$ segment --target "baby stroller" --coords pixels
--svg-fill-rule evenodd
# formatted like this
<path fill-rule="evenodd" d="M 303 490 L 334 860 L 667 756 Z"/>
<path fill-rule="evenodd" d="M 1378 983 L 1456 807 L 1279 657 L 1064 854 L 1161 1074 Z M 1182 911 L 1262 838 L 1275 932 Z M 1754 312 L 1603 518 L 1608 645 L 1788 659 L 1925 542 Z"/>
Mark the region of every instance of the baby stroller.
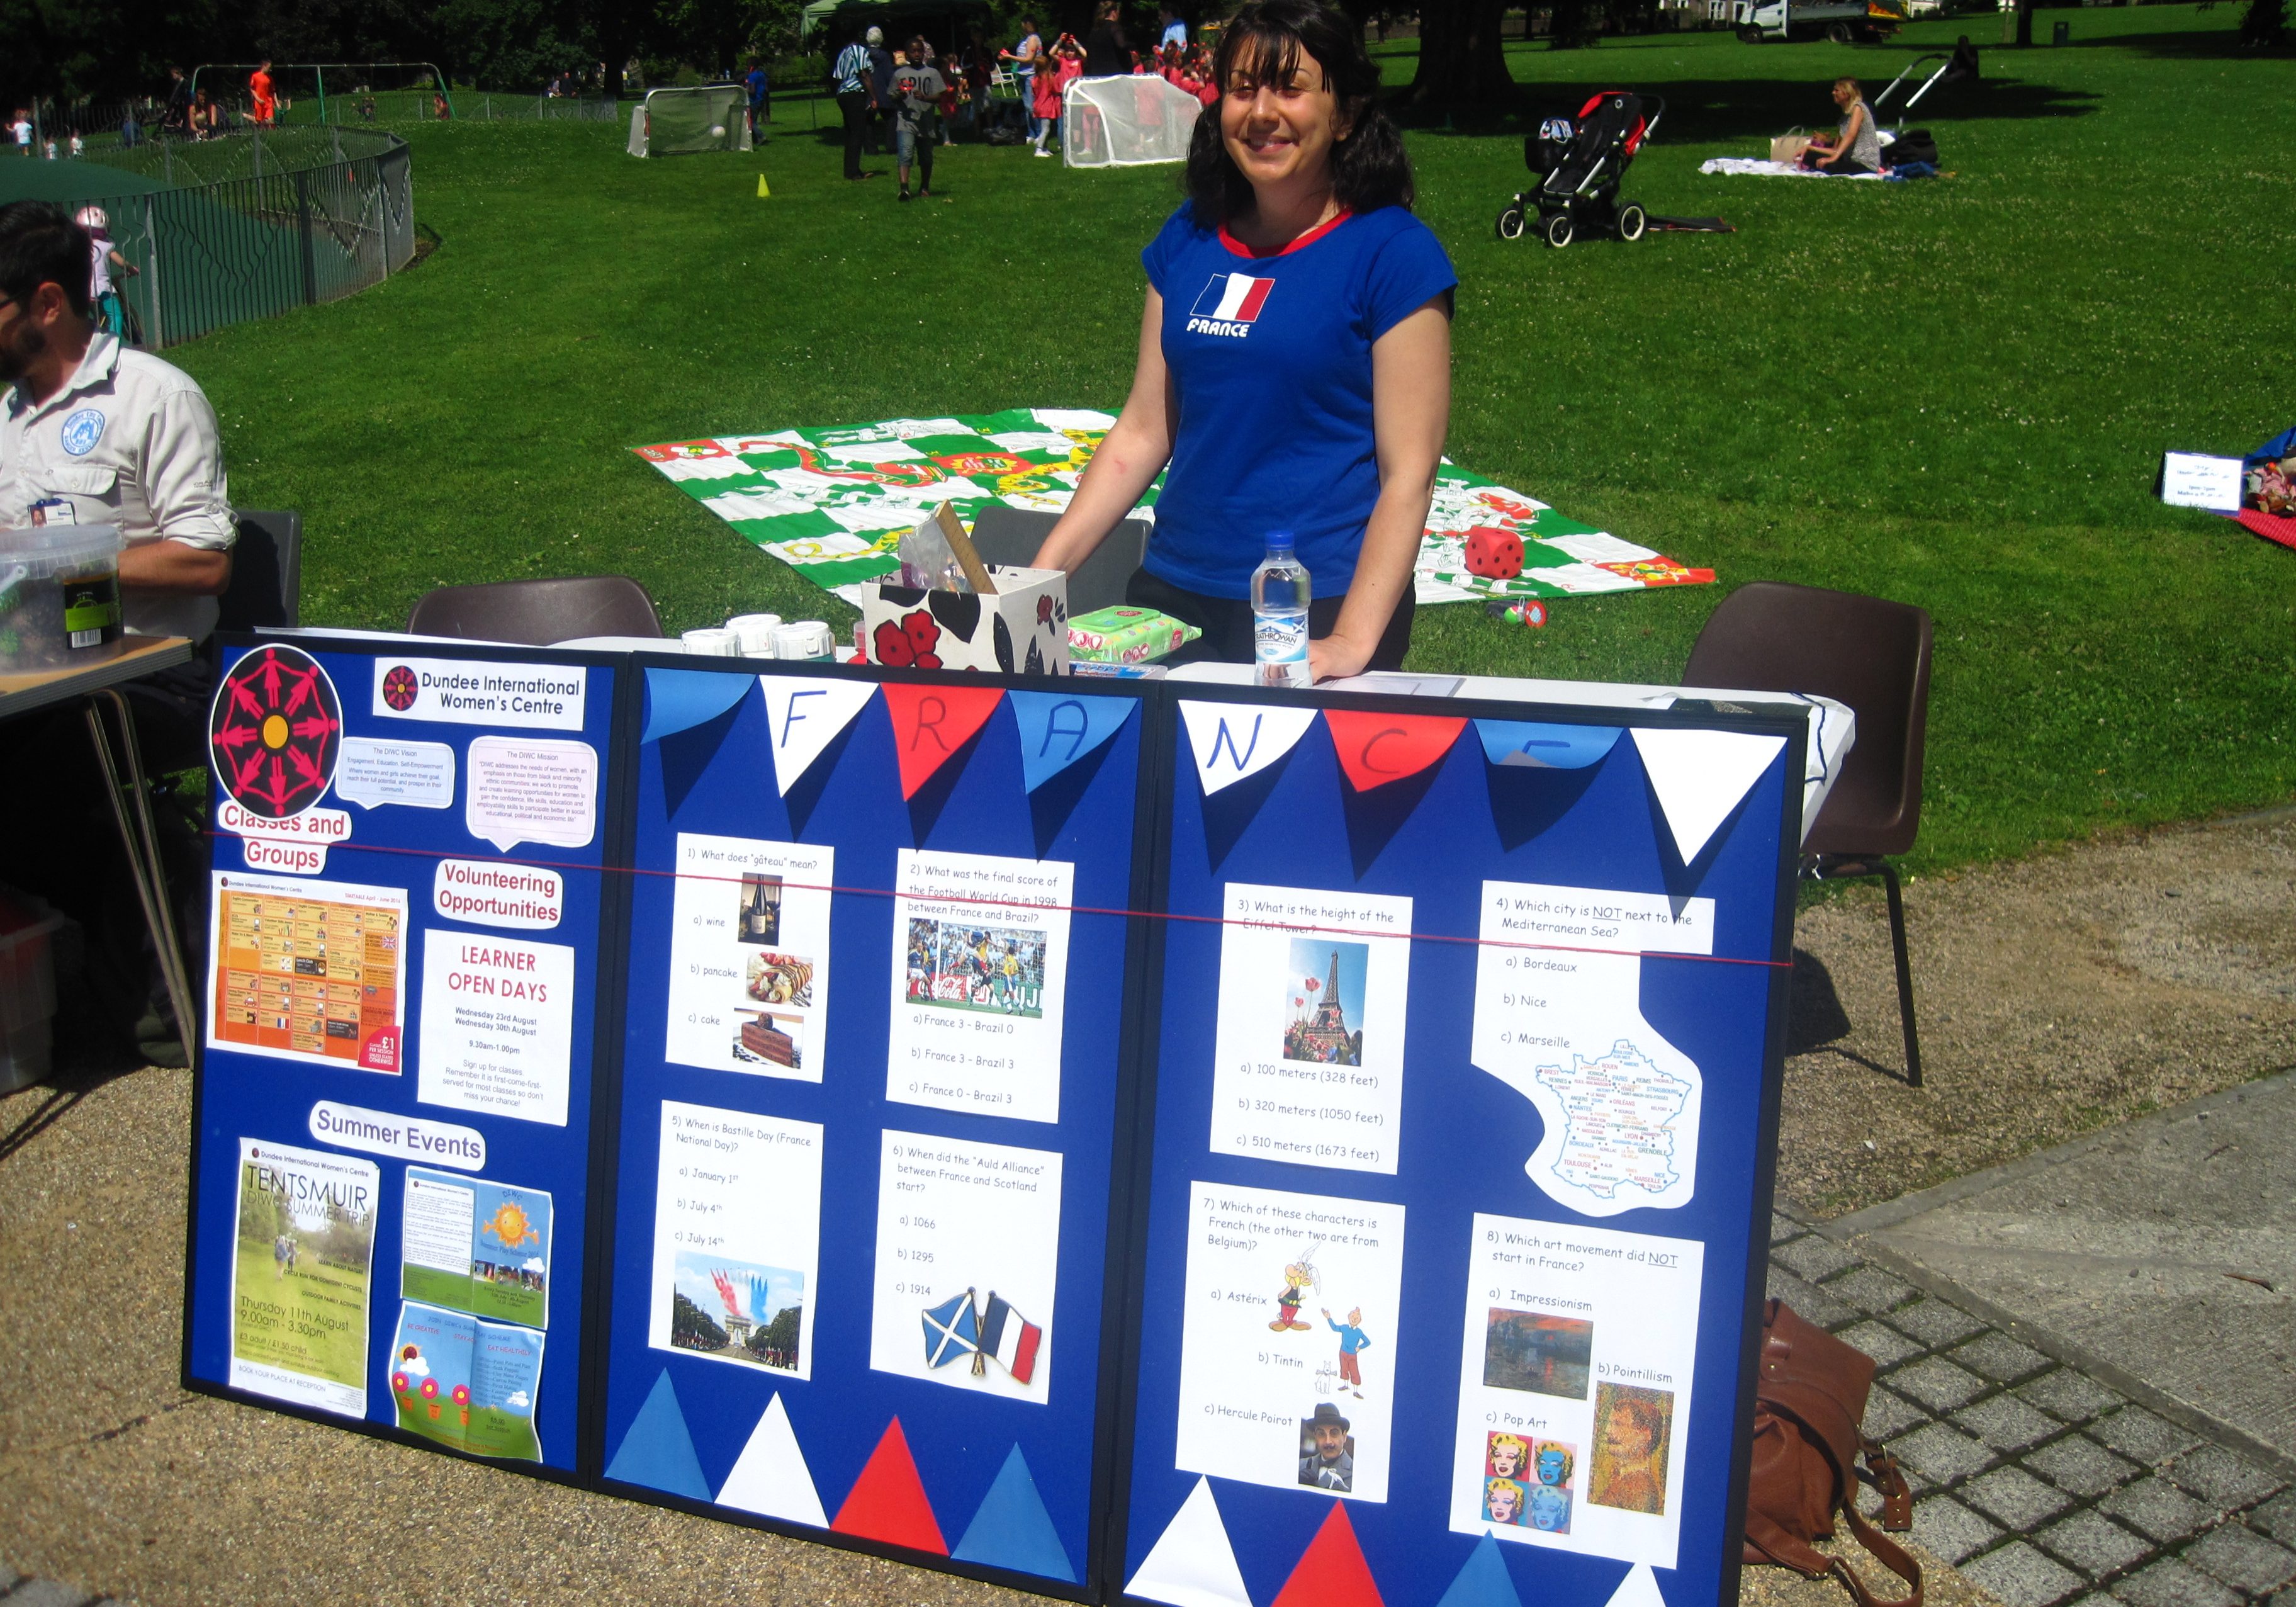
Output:
<path fill-rule="evenodd" d="M 1647 215 L 1638 203 L 1618 201 L 1619 185 L 1640 147 L 1657 126 L 1664 111 L 1664 101 L 1624 91 L 1604 91 L 1589 99 L 1575 120 L 1549 117 L 1525 143 L 1526 167 L 1545 177 L 1532 191 L 1517 193 L 1497 218 L 1496 231 L 1501 240 L 1518 240 L 1533 223 L 1550 247 L 1564 248 L 1582 232 L 1608 234 L 1623 242 L 1638 242 L 1648 229 Z"/>

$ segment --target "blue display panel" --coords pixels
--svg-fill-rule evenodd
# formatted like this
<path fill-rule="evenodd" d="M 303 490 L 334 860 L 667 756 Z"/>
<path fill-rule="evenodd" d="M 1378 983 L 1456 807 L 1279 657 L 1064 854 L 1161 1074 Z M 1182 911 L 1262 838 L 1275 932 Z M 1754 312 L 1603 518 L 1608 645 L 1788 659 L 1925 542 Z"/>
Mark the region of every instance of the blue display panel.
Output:
<path fill-rule="evenodd" d="M 1111 1238 L 1129 1187 L 1131 1037 L 1147 860 L 1141 806 L 1159 729 L 1137 693 L 849 669 L 704 668 L 689 661 L 644 668 L 643 735 L 634 767 L 631 908 L 600 1460 L 606 1488 L 1075 1597 L 1094 1595 L 1111 1482 L 1117 1379 L 1110 1365 Z"/>
<path fill-rule="evenodd" d="M 1189 1607 L 1292 1602 L 1493 1607 L 1536 1602 L 1684 1607 L 1734 1600 L 1751 1356 L 1769 1192 L 1805 730 L 1800 711 L 1664 712 L 1172 689 L 1176 755 L 1167 840 L 1156 1089 L 1127 1492 L 1108 1570 L 1111 1593 Z"/>
<path fill-rule="evenodd" d="M 622 890 L 606 873 L 619 672 L 609 661 L 561 652 L 308 639 L 226 644 L 210 723 L 210 881 L 200 1001 L 203 1049 L 196 1094 L 184 1369 L 188 1385 L 560 1477 L 577 1475 L 584 1415 L 593 1095 L 601 1075 L 594 1011 L 607 973 L 599 937 Z"/>

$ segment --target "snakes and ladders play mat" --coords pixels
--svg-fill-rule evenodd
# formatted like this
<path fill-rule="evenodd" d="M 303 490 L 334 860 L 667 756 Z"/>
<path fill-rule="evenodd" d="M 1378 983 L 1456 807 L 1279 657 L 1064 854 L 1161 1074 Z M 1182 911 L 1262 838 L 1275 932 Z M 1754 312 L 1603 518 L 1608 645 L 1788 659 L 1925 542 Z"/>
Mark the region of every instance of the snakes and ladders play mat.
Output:
<path fill-rule="evenodd" d="M 1112 415 L 1091 410 L 1035 408 L 921 419 L 898 419 L 837 428 L 802 428 L 649 445 L 633 449 L 693 498 L 770 554 L 857 607 L 859 585 L 895 570 L 898 539 L 946 498 L 969 527 L 989 503 L 1054 513 L 1064 510 L 1090 455 L 1114 421 Z M 1420 604 L 1498 598 L 1549 598 L 1713 581 L 1714 576 L 1559 514 L 1545 504 L 1447 462 L 1441 467 L 1415 573 Z M 1479 529 L 1520 536 L 1525 557 L 1521 576 L 1505 580 L 1469 572 L 1466 550 Z M 1137 516 L 1151 520 L 1160 481 L 1144 496 Z"/>

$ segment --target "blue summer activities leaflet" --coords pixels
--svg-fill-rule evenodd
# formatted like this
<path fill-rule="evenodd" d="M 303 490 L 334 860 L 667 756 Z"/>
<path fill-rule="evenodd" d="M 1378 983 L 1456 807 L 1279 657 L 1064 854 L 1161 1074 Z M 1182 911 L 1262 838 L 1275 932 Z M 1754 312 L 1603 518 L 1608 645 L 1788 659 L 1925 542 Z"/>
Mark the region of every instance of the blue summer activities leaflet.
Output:
<path fill-rule="evenodd" d="M 551 1195 L 545 1192 L 412 1167 L 406 1173 L 402 1243 L 401 1294 L 404 1299 L 535 1327 L 547 1327 L 550 1250 L 554 1213 Z"/>
<path fill-rule="evenodd" d="M 401 1428 L 475 1455 L 537 1461 L 543 1456 L 534 1420 L 545 1335 L 537 1330 L 487 1322 L 470 1316 L 410 1301 L 404 1304 L 390 1360 L 390 1382 Z"/>

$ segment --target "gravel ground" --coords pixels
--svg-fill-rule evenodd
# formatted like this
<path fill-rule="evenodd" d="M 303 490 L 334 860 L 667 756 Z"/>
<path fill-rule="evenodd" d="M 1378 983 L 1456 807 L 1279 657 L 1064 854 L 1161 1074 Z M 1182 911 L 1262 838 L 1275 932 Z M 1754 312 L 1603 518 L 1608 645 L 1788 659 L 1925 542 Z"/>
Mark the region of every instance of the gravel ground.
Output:
<path fill-rule="evenodd" d="M 2162 830 L 1914 883 L 1905 894 L 1926 1086 L 1906 1087 L 1885 906 L 1877 883 L 1804 913 L 1797 923 L 1794 1012 L 1783 1104 L 1779 1189 L 1820 1218 L 1862 1209 L 2171 1103 L 2296 1065 L 2296 809 L 2267 817 Z"/>
<path fill-rule="evenodd" d="M 184 1393 L 177 1387 L 189 1075 L 152 1069 L 70 1095 L 38 1087 L 0 1100 L 0 1566 L 152 1607 L 200 1607 L 291 1597 L 313 1603 L 956 1603 L 1023 1599 L 993 1587 L 554 1486 Z M 1789 1062 L 1780 1185 L 1809 1210 L 1831 1216 L 2030 1151 L 2110 1121 L 2296 1062 L 2296 818 L 2167 831 L 1914 886 L 1908 898 L 1930 1086 L 1904 1088 L 1881 900 L 1853 896 L 1808 913 L 1800 926 L 1795 1054 Z M 1841 1587 L 1767 1569 L 1750 1570 L 1741 1599 L 1751 1607 L 1841 1607 Z M 1988 1599 L 1970 1580 L 1929 1556 L 1932 1607 L 1973 1607 Z"/>

